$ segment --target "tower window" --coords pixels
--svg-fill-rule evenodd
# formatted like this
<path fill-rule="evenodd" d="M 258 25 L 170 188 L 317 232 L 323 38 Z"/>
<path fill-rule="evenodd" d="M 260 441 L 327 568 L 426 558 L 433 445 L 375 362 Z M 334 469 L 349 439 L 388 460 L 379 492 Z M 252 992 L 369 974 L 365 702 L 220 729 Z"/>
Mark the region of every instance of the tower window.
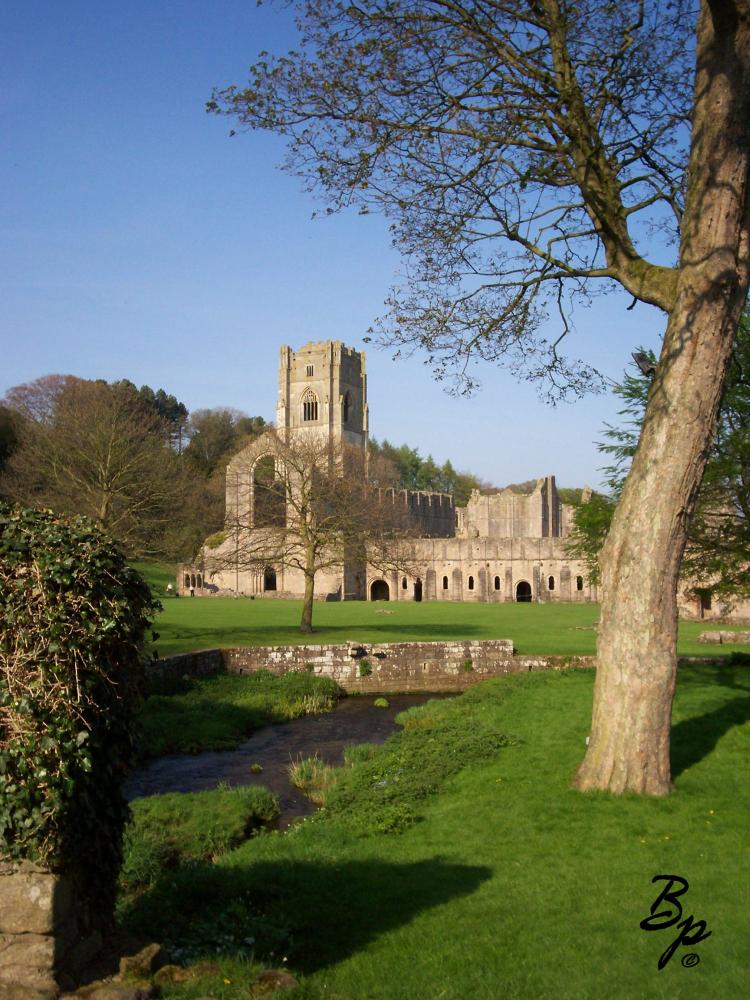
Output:
<path fill-rule="evenodd" d="M 448 582 L 448 578 L 447 576 L 443 576 L 442 583 L 443 590 L 448 590 L 449 583 Z"/>
<path fill-rule="evenodd" d="M 342 408 L 342 418 L 344 423 L 347 423 L 349 420 L 351 408 L 351 400 L 350 395 L 347 391 L 343 397 Z"/>
<path fill-rule="evenodd" d="M 500 578 L 499 576 L 495 576 L 494 581 L 494 589 L 498 592 L 501 588 L 501 583 Z"/>
<path fill-rule="evenodd" d="M 474 587 L 474 578 L 473 576 L 469 576 L 468 581 L 468 589 L 473 591 Z"/>
<path fill-rule="evenodd" d="M 313 422 L 318 420 L 318 398 L 312 390 L 307 389 L 302 396 L 302 411 L 303 421 L 308 422 Z"/>
<path fill-rule="evenodd" d="M 307 365 L 306 366 L 306 377 L 313 377 L 314 375 L 314 365 L 310 364 L 309 364 Z"/>
<path fill-rule="evenodd" d="M 555 587 L 555 581 L 554 576 L 550 576 L 548 579 L 548 588 L 550 591 L 554 591 Z"/>

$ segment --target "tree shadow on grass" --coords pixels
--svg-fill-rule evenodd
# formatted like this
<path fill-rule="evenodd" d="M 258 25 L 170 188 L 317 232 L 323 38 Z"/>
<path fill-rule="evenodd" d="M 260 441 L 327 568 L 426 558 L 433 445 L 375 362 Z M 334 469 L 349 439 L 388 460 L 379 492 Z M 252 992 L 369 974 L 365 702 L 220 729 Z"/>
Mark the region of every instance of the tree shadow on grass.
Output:
<path fill-rule="evenodd" d="M 130 903 L 123 912 L 124 925 L 130 930 L 167 943 L 171 948 L 209 955 L 228 950 L 251 953 L 262 960 L 276 960 L 285 955 L 291 966 L 307 974 L 341 961 L 386 932 L 412 920 L 419 913 L 475 891 L 493 872 L 487 867 L 461 865 L 435 858 L 412 863 L 389 863 L 379 860 L 327 862 L 299 861 L 266 861 L 229 865 L 196 865 L 166 873 L 149 892 Z"/>
<path fill-rule="evenodd" d="M 690 767 L 700 762 L 714 750 L 720 738 L 733 727 L 741 725 L 750 720 L 750 696 L 737 697 L 710 711 L 698 716 L 681 721 L 671 729 L 671 754 L 672 776 L 676 777 Z"/>

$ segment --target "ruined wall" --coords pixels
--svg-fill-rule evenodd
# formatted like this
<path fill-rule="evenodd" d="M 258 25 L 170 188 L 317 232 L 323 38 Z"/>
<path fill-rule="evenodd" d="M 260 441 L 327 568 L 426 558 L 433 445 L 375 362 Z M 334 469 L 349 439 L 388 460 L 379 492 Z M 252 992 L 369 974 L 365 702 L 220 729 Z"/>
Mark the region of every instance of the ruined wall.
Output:
<path fill-rule="evenodd" d="M 594 666 L 592 657 L 514 656 L 511 640 L 375 644 L 352 642 L 346 644 L 252 647 L 205 651 L 165 658 L 147 667 L 150 681 L 156 686 L 165 685 L 184 676 L 204 676 L 223 671 L 235 673 L 253 672 L 264 669 L 280 674 L 298 670 L 308 670 L 316 675 L 332 678 L 346 691 L 356 693 L 462 690 L 481 680 L 510 673 L 563 668 L 573 666 Z"/>

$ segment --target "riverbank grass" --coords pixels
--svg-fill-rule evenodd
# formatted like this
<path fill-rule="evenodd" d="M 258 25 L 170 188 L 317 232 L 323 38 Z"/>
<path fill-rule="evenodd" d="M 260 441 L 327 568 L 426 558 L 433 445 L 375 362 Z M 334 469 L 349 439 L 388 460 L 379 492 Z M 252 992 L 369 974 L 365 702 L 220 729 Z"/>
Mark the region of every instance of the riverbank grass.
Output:
<path fill-rule="evenodd" d="M 223 674 L 207 678 L 182 681 L 175 693 L 154 695 L 146 699 L 140 718 L 141 734 L 140 757 L 151 757 L 171 753 L 194 753 L 205 750 L 232 749 L 262 726 L 332 709 L 342 692 L 335 682 L 327 678 L 320 678 L 303 671 L 277 676 L 268 671 L 258 671 L 251 674 Z"/>
<path fill-rule="evenodd" d="M 750 791 L 745 775 L 750 742 L 750 671 L 720 662 L 679 669 L 672 738 L 675 793 L 664 799 L 574 793 L 569 787 L 589 730 L 593 675 L 590 671 L 531 673 L 484 681 L 459 698 L 437 702 L 406 714 L 407 729 L 382 747 L 348 755 L 338 803 L 282 833 L 261 834 L 211 863 L 171 871 L 140 896 L 122 899 L 120 914 L 125 926 L 171 945 L 188 965 L 205 959 L 217 963 L 215 977 L 165 988 L 165 999 L 209 995 L 234 1000 L 247 995 L 250 979 L 261 966 L 288 967 L 301 981 L 291 998 L 358 1000 L 465 1000 L 601 1000 L 662 1000 L 745 995 L 747 902 L 750 897 L 750 854 L 747 837 Z M 706 921 L 711 936 L 693 948 L 680 947 L 662 972 L 656 963 L 678 932 L 673 929 L 645 933 L 640 927 L 658 893 L 653 877 L 667 873 L 686 878 L 685 913 Z M 380 823 L 388 810 L 397 823 Z"/>

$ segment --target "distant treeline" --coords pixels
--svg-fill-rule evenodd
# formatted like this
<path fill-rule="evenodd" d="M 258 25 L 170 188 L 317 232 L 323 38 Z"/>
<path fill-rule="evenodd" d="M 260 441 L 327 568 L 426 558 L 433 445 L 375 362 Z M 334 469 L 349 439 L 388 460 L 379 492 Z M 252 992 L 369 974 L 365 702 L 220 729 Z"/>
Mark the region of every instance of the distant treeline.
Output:
<path fill-rule="evenodd" d="M 189 411 L 186 405 L 164 389 L 137 385 L 126 379 L 110 383 L 64 375 L 49 375 L 11 389 L 0 403 L 0 497 L 29 506 L 50 508 L 61 513 L 85 514 L 100 522 L 131 556 L 190 560 L 205 538 L 224 527 L 225 469 L 230 458 L 270 426 L 264 419 L 227 407 Z M 430 455 L 423 459 L 417 448 L 370 439 L 370 468 L 373 478 L 384 485 L 407 489 L 453 493 L 457 506 L 466 505 L 472 489 L 489 487 L 471 473 L 457 471 L 449 460 L 439 466 Z"/>

